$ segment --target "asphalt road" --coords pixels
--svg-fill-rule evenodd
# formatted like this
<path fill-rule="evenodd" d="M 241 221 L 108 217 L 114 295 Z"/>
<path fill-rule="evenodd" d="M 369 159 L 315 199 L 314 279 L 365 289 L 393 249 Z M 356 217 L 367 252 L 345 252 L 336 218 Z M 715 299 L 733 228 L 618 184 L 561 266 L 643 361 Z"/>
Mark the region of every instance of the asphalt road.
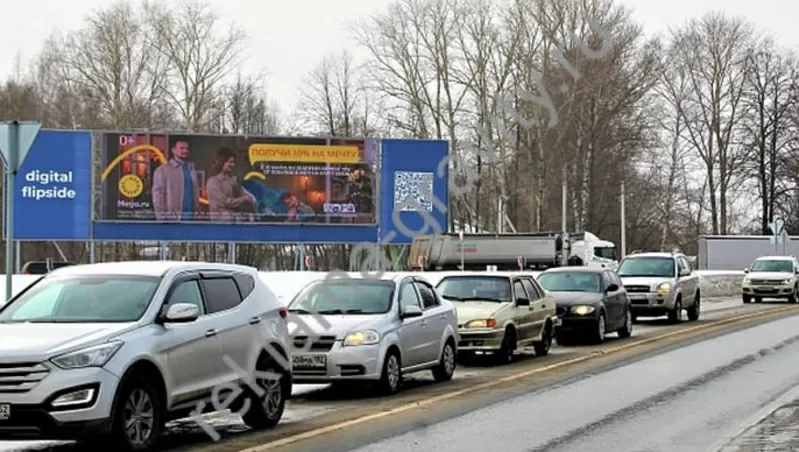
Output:
<path fill-rule="evenodd" d="M 464 450 L 501 450 L 509 452 L 595 452 L 600 444 L 602 449 L 623 452 L 705 452 L 719 449 L 729 438 L 735 437 L 752 416 L 799 383 L 799 315 L 698 343 L 595 375 L 590 375 L 559 387 L 539 391 L 486 407 L 461 416 L 362 446 L 355 452 L 386 452 L 415 451 L 458 452 Z M 750 451 L 775 450 L 757 447 Z"/>
<path fill-rule="evenodd" d="M 553 441 L 551 445 L 575 452 L 590 447 L 580 439 L 598 434 L 611 447 L 634 451 L 691 451 L 690 446 L 670 449 L 642 445 L 639 423 L 648 431 L 657 431 L 683 417 L 693 425 L 705 422 L 692 414 L 696 407 L 677 405 L 659 412 L 660 405 L 677 403 L 682 397 L 664 396 L 669 390 L 685 387 L 679 394 L 691 390 L 708 371 L 779 343 L 788 332 L 798 331 L 799 320 L 791 318 L 781 321 L 789 324 L 778 328 L 768 327 L 759 335 L 744 332 L 696 345 L 590 377 L 553 390 L 521 396 L 500 404 L 459 417 L 457 411 L 431 413 L 436 417 L 412 419 L 413 431 L 384 441 L 379 439 L 403 433 L 395 429 L 356 430 L 334 441 L 325 442 L 324 450 L 350 450 L 361 446 L 365 452 L 400 449 L 423 450 L 430 447 L 448 450 L 479 445 L 500 449 L 529 451 Z M 281 426 L 289 428 L 373 405 L 376 410 L 424 396 L 429 392 L 446 391 L 448 385 L 434 385 L 426 373 L 410 380 L 407 389 L 400 397 L 374 401 L 359 394 L 335 393 L 319 385 L 297 385 Z M 219 414 L 209 418 L 214 427 L 227 438 L 245 438 L 227 446 L 223 443 L 215 446 L 191 420 L 172 424 L 165 443 L 167 449 L 237 450 L 262 443 L 263 439 L 245 439 L 255 435 L 239 435 L 247 430 L 233 415 Z M 495 367 L 459 367 L 453 384 L 487 380 L 521 370 L 526 366 L 544 364 L 591 351 L 597 347 L 555 347 L 551 355 L 543 359 L 522 356 L 518 365 Z M 709 321 L 750 310 L 777 307 L 765 305 L 742 306 L 739 300 L 731 299 L 713 303 L 705 302 L 703 318 Z M 79 450 L 71 444 L 32 442 L 0 442 L 0 450 L 5 452 L 43 450 L 72 451 Z M 752 403 L 767 401 L 771 391 L 784 391 L 783 376 L 799 376 L 799 361 L 793 366 L 784 363 L 778 378 L 769 377 L 767 390 L 751 394 Z M 658 321 L 644 322 L 634 327 L 634 338 L 658 333 L 669 327 Z M 725 392 L 699 392 L 705 406 L 724 406 L 711 399 Z M 625 413 L 632 415 L 637 425 L 615 426 L 625 418 Z M 761 378 L 760 373 L 736 381 L 738 385 Z M 724 378 L 747 370 L 733 366 Z M 733 338 L 744 347 L 721 345 Z M 484 404 L 494 403 L 502 394 L 494 394 Z M 799 351 L 799 345 L 789 344 L 785 350 Z M 300 445 L 299 450 L 318 450 L 308 445 Z M 734 413 L 751 412 L 736 406 Z M 415 428 L 435 422 L 444 422 L 435 426 Z M 756 362 L 770 362 L 769 355 Z M 493 432 L 487 436 L 478 432 Z"/>

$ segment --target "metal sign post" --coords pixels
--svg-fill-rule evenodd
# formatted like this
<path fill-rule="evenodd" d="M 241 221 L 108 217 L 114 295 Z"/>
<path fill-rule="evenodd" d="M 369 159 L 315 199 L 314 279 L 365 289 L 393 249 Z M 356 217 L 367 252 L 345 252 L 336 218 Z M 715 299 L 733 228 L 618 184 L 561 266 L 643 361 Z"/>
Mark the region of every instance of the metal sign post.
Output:
<path fill-rule="evenodd" d="M 29 151 L 31 146 L 41 127 L 41 123 L 31 122 L 10 121 L 0 123 L 0 155 L 5 163 L 6 173 L 6 202 L 5 206 L 6 244 L 6 280 L 5 301 L 10 300 L 12 293 L 12 289 L 15 248 L 14 243 L 14 211 L 15 183 L 16 176 Z"/>
<path fill-rule="evenodd" d="M 461 229 L 461 231 L 459 231 L 459 239 L 460 257 L 460 261 L 461 271 L 465 271 L 465 267 L 464 240 L 464 233 Z"/>
<path fill-rule="evenodd" d="M 784 220 L 778 218 L 773 221 L 769 226 L 772 232 L 772 237 L 770 238 L 770 242 L 775 245 L 775 255 L 779 255 L 784 254 L 779 252 L 779 246 L 784 244 L 786 240 L 785 239 L 786 234 L 784 230 Z"/>

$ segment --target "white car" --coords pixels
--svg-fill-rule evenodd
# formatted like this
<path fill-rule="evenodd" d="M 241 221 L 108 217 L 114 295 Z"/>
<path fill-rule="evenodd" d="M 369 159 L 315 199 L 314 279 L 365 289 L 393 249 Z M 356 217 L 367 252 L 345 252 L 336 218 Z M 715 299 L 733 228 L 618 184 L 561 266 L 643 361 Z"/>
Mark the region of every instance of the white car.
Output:
<path fill-rule="evenodd" d="M 384 393 L 391 394 L 398 392 L 404 375 L 415 372 L 430 370 L 437 381 L 449 381 L 453 376 L 459 339 L 456 312 L 452 303 L 441 298 L 431 284 L 417 274 L 387 273 L 378 278 L 370 278 L 353 273 L 346 278 L 332 277 L 314 281 L 300 291 L 289 305 L 290 324 L 297 326 L 292 332 L 293 347 L 292 352 L 294 382 L 299 383 L 331 383 L 351 381 L 376 382 Z"/>
<path fill-rule="evenodd" d="M 167 421 L 225 409 L 239 410 L 245 423 L 256 429 L 277 425 L 291 392 L 290 351 L 286 309 L 262 282 L 253 268 L 229 264 L 145 261 L 69 266 L 49 273 L 0 307 L 0 440 L 19 439 L 97 440 L 110 450 L 143 451 L 152 449 Z"/>
<path fill-rule="evenodd" d="M 799 263 L 795 257 L 789 256 L 763 256 L 755 260 L 750 267 L 744 270 L 746 274 L 742 283 L 742 297 L 744 303 L 759 302 L 764 298 L 786 299 L 790 302 L 795 303 L 799 302 Z"/>

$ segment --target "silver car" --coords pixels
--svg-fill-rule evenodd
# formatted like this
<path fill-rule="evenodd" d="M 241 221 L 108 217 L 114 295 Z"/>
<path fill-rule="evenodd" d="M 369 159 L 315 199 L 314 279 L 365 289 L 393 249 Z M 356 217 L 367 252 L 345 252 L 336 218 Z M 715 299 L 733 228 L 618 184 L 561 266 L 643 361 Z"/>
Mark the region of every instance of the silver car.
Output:
<path fill-rule="evenodd" d="M 392 394 L 399 390 L 403 376 L 413 372 L 432 370 L 436 381 L 449 381 L 453 376 L 458 343 L 457 316 L 452 303 L 441 298 L 429 282 L 415 274 L 385 274 L 378 279 L 353 274 L 348 278 L 328 278 L 311 282 L 289 304 L 290 324 L 297 325 L 292 333 L 293 347 L 292 352 L 294 381 L 298 383 L 330 383 L 350 381 L 368 381 L 377 383 L 383 393 Z"/>
<path fill-rule="evenodd" d="M 278 424 L 291 391 L 290 350 L 286 309 L 262 282 L 253 268 L 229 264 L 148 261 L 69 266 L 47 274 L 0 308 L 0 439 L 50 439 L 97 440 L 110 450 L 144 451 L 152 448 L 167 421 L 225 409 L 237 410 L 251 428 L 268 428 Z"/>
<path fill-rule="evenodd" d="M 653 252 L 629 255 L 624 258 L 617 269 L 617 274 L 621 279 L 631 302 L 631 310 L 634 319 L 640 316 L 658 316 L 667 315 L 671 322 L 680 322 L 683 317 L 683 310 L 685 310 L 690 321 L 699 320 L 701 308 L 701 298 L 698 276 L 692 268 L 687 256 L 677 253 L 663 253 Z"/>

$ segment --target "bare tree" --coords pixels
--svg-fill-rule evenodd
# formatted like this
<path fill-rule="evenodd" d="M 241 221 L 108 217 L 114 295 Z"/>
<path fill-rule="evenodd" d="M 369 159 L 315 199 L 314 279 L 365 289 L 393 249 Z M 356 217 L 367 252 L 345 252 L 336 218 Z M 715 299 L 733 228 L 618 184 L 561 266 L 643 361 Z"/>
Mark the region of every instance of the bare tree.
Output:
<path fill-rule="evenodd" d="M 300 92 L 299 115 L 311 130 L 321 135 L 345 137 L 371 136 L 378 131 L 370 102 L 369 91 L 361 71 L 350 52 L 344 51 L 342 53 L 326 55 L 307 77 Z"/>
<path fill-rule="evenodd" d="M 760 204 L 759 232 L 765 234 L 770 234 L 768 225 L 774 218 L 779 205 L 778 200 L 784 193 L 781 174 L 783 167 L 780 163 L 785 157 L 792 140 L 795 136 L 796 130 L 791 117 L 791 109 L 796 102 L 798 75 L 796 61 L 788 54 L 779 50 L 771 39 L 765 39 L 749 53 L 746 67 L 744 95 L 744 105 L 746 109 L 741 128 L 741 138 L 744 144 L 751 149 L 751 159 L 748 163 L 745 175 L 756 182 Z"/>
<path fill-rule="evenodd" d="M 735 141 L 736 128 L 740 125 L 743 115 L 743 96 L 748 53 L 753 44 L 753 27 L 742 19 L 730 18 L 720 13 L 709 13 L 701 18 L 691 20 L 682 28 L 673 32 L 671 58 L 689 77 L 691 89 L 689 95 L 679 101 L 678 106 L 686 125 L 686 134 L 695 150 L 703 161 L 706 169 L 711 213 L 712 229 L 714 234 L 726 234 L 728 230 L 729 206 L 729 196 L 734 178 L 739 175 L 747 155 Z"/>
<path fill-rule="evenodd" d="M 159 50 L 166 59 L 170 67 L 168 88 L 162 93 L 169 98 L 181 119 L 183 127 L 191 131 L 201 131 L 210 120 L 208 116 L 218 102 L 218 98 L 224 91 L 222 87 L 226 79 L 236 72 L 246 39 L 246 34 L 234 25 L 224 32 L 219 29 L 219 17 L 208 4 L 187 0 L 173 7 L 150 5 L 148 12 L 149 21 L 153 26 Z"/>

